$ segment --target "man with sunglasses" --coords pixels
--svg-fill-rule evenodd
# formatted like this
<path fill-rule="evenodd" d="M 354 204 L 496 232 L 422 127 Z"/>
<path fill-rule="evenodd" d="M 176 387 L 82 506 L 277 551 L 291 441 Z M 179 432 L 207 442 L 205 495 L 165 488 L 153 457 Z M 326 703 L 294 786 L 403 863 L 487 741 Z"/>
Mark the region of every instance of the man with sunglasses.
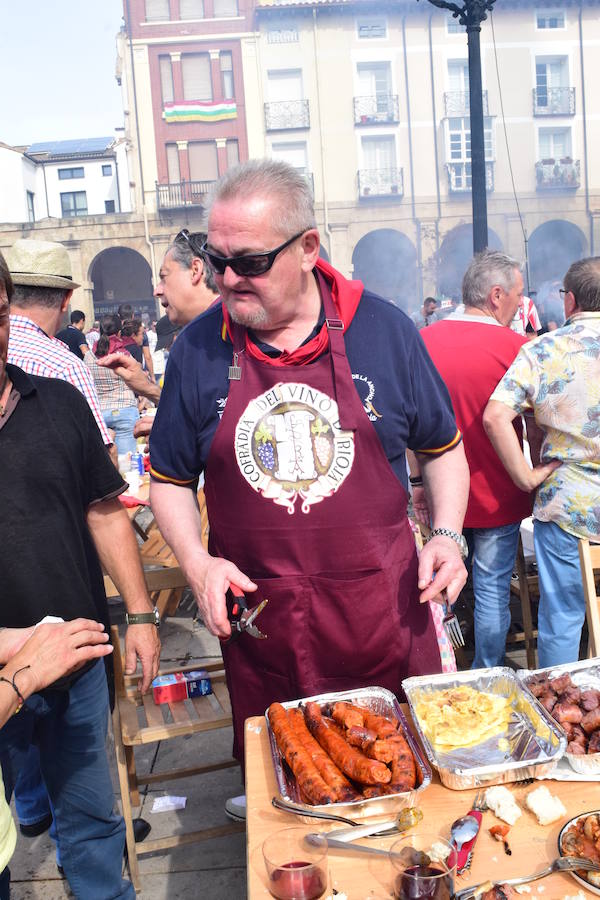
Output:
<path fill-rule="evenodd" d="M 255 159 L 227 173 L 216 186 L 203 252 L 212 266 L 222 300 L 181 332 L 169 357 L 164 390 L 150 441 L 152 468 L 151 502 L 160 527 L 186 574 L 208 629 L 224 640 L 223 650 L 234 717 L 234 754 L 242 760 L 244 719 L 264 711 L 268 703 L 378 683 L 398 693 L 406 675 L 441 671 L 440 657 L 428 604 L 445 587 L 453 603 L 467 578 L 458 545 L 468 490 L 468 470 L 448 395 L 409 319 L 397 308 L 346 278 L 321 259 L 311 192 L 304 178 L 284 162 Z M 434 536 L 417 561 L 413 536 L 407 521 L 405 447 L 417 450 L 433 506 Z M 232 642 L 224 595 L 231 585 L 247 593 L 250 606 L 269 598 L 258 625 L 269 639 L 257 640 L 247 634 Z M 210 525 L 209 553 L 204 552 L 195 490 L 202 471 Z M 228 811 L 242 816 L 244 804 L 228 802 Z"/>

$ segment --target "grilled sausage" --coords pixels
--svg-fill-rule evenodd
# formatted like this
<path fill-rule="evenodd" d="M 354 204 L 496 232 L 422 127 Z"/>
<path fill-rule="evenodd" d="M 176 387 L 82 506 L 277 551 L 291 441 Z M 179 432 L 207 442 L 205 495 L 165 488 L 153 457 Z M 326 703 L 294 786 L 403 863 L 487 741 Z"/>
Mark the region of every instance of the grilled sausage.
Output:
<path fill-rule="evenodd" d="M 342 727 L 348 729 L 354 726 L 362 727 L 364 723 L 363 710 L 346 702 L 335 702 L 331 707 L 330 715 L 336 723 Z"/>
<path fill-rule="evenodd" d="M 390 770 L 382 763 L 369 759 L 356 749 L 352 747 L 333 729 L 329 727 L 323 719 L 320 708 L 315 702 L 308 702 L 304 710 L 304 715 L 308 729 L 339 768 L 348 776 L 354 780 L 364 784 L 375 784 L 386 783 L 391 780 Z"/>
<path fill-rule="evenodd" d="M 335 793 L 335 802 L 346 802 L 357 799 L 360 795 L 350 783 L 331 759 L 309 732 L 301 709 L 289 710 L 288 714 L 293 729 L 311 758 L 318 771 L 325 782 Z"/>
<path fill-rule="evenodd" d="M 295 777 L 303 796 L 307 797 L 310 803 L 319 805 L 335 802 L 335 793 L 325 782 L 319 773 L 315 765 L 299 739 L 294 732 L 288 719 L 287 712 L 281 704 L 275 703 L 269 707 L 268 716 L 278 746 Z"/>

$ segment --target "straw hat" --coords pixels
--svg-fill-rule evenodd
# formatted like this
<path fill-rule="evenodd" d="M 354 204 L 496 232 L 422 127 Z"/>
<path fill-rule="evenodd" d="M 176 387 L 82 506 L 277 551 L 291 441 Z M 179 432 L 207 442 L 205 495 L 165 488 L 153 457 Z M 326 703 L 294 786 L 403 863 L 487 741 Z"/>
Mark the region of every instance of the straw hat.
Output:
<path fill-rule="evenodd" d="M 13 282 L 17 285 L 27 285 L 53 288 L 74 289 L 81 286 L 73 281 L 68 253 L 62 244 L 53 242 L 47 242 L 25 239 L 20 239 L 4 252 L 5 259 L 10 271 Z"/>

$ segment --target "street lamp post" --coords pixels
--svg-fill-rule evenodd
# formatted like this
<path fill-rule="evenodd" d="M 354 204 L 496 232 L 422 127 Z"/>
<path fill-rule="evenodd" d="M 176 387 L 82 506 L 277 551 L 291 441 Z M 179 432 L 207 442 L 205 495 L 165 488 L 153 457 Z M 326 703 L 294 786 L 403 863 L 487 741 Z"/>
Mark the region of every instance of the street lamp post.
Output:
<path fill-rule="evenodd" d="M 468 41 L 469 83 L 470 95 L 470 120 L 473 227 L 473 249 L 475 254 L 485 249 L 488 243 L 486 179 L 482 83 L 481 74 L 480 40 L 481 22 L 487 18 L 486 12 L 492 10 L 496 0 L 462 0 L 462 5 L 446 0 L 428 0 L 433 6 L 449 10 L 466 28 Z"/>

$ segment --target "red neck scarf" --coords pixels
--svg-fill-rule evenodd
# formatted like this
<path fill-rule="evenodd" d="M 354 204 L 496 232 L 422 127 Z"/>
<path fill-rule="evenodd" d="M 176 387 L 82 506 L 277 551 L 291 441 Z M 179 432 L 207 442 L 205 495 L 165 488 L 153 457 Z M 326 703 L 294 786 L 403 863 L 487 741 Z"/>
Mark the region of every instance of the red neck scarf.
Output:
<path fill-rule="evenodd" d="M 320 290 L 329 290 L 345 333 L 353 318 L 364 289 L 362 282 L 355 280 L 351 281 L 346 279 L 323 259 L 319 258 L 316 263 L 317 276 Z M 255 358 L 272 366 L 305 365 L 315 360 L 327 349 L 329 342 L 327 323 L 324 322 L 318 334 L 291 352 L 284 351 L 277 357 L 272 357 L 264 353 L 251 339 L 246 330 L 246 351 Z M 222 312 L 226 330 L 230 340 L 232 335 L 232 323 L 226 307 L 222 303 Z"/>

